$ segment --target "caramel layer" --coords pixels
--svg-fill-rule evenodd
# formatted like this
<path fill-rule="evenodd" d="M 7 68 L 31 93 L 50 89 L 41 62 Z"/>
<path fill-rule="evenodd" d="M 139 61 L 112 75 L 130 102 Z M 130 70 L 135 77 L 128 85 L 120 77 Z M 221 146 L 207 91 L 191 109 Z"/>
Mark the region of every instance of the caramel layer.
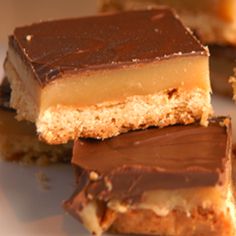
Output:
<path fill-rule="evenodd" d="M 6 68 L 10 68 L 16 72 L 18 77 L 28 81 L 25 85 L 40 112 L 42 112 L 48 108 L 59 104 L 61 105 L 75 107 L 85 107 L 106 102 L 112 102 L 116 103 L 123 102 L 127 97 L 154 94 L 164 90 L 176 90 L 181 89 L 186 91 L 190 91 L 195 88 L 199 88 L 210 92 L 208 58 L 207 56 L 197 56 L 175 57 L 157 62 L 133 65 L 122 68 L 118 68 L 111 70 L 100 70 L 95 72 L 91 72 L 75 74 L 70 74 L 43 87 L 38 86 L 32 78 L 31 74 L 17 56 L 10 52 L 11 63 L 7 62 Z"/>

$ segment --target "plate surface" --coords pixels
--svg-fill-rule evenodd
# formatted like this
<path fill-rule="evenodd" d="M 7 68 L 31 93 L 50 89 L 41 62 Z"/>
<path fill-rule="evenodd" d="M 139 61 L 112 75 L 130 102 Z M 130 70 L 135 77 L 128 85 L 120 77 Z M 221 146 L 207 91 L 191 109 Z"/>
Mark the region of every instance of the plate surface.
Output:
<path fill-rule="evenodd" d="M 7 236 L 55 236 L 90 236 L 83 228 L 81 224 L 65 213 L 61 207 L 62 202 L 71 195 L 75 188 L 72 168 L 68 165 L 56 165 L 44 168 L 33 166 L 23 166 L 11 163 L 0 162 L 0 207 L 1 211 L 0 216 L 0 235 Z M 231 115 L 233 119 L 233 130 L 236 130 L 236 105 L 229 99 L 222 97 L 213 96 L 213 105 L 217 115 Z M 47 184 L 47 188 L 40 183 L 39 178 L 42 174 L 47 176 L 49 180 Z M 4 50 L 0 48 L 0 65 L 2 65 L 3 59 L 5 54 Z M 2 66 L 0 66 L 0 76 L 3 76 Z M 236 140 L 236 135 L 234 131 L 234 140 Z"/>

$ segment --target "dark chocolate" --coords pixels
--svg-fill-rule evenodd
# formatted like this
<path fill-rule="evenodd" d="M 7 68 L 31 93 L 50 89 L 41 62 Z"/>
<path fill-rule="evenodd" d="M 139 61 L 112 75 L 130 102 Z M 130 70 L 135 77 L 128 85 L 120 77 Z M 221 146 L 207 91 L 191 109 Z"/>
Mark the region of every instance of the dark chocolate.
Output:
<path fill-rule="evenodd" d="M 210 57 L 210 75 L 213 91 L 214 92 L 224 95 L 232 97 L 233 95 L 233 91 L 232 87 L 229 82 L 229 77 L 233 75 L 234 73 L 233 71 L 236 66 L 236 48 L 232 46 L 228 46 L 210 45 L 209 48 L 211 56 Z"/>
<path fill-rule="evenodd" d="M 75 141 L 72 161 L 76 170 L 77 181 L 79 188 L 76 194 L 83 192 L 82 194 L 91 198 L 103 200 L 118 199 L 123 201 L 135 199 L 141 196 L 143 192 L 155 190 L 169 190 L 190 188 L 197 187 L 213 187 L 216 185 L 224 184 L 224 180 L 227 162 L 231 151 L 231 134 L 230 119 L 222 117 L 210 120 L 209 126 L 205 127 L 195 124 L 183 126 L 172 126 L 161 129 L 156 128 L 152 128 L 145 130 L 131 132 L 109 139 L 103 141 L 88 139 L 80 139 Z"/>
<path fill-rule="evenodd" d="M 122 13 L 104 15 L 100 15 L 89 17 L 42 22 L 28 26 L 16 28 L 13 35 L 9 39 L 9 46 L 14 49 L 31 69 L 38 82 L 42 87 L 57 78 L 59 78 L 65 73 L 75 73 L 100 69 L 107 69 L 160 60 L 178 56 L 201 55 L 208 55 L 207 51 L 192 35 L 182 24 L 169 8 L 159 8 L 161 9 L 138 11 L 130 11 Z"/>

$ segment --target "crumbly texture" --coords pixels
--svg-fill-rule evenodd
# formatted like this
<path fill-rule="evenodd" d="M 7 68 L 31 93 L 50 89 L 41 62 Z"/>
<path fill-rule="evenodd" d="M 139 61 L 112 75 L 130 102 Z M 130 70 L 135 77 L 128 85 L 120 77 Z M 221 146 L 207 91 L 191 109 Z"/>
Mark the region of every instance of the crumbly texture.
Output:
<path fill-rule="evenodd" d="M 12 76 L 9 76 L 12 90 L 11 102 L 11 106 L 17 110 L 18 120 L 27 119 L 36 122 L 37 131 L 42 139 L 51 144 L 56 144 L 67 143 L 70 139 L 74 140 L 78 137 L 87 137 L 103 139 L 119 135 L 130 130 L 143 129 L 152 126 L 164 127 L 170 125 L 177 124 L 188 124 L 200 120 L 203 125 L 207 125 L 207 120 L 212 112 L 212 108 L 210 104 L 210 96 L 209 92 L 197 88 L 190 91 L 182 91 L 178 89 L 165 90 L 153 95 L 128 97 L 125 101 L 114 103 L 104 103 L 93 106 L 82 108 L 78 108 L 59 105 L 55 107 L 51 107 L 40 113 L 36 119 L 35 115 L 37 112 L 22 83 L 13 70 L 10 67 L 7 71 L 12 73 Z"/>
<path fill-rule="evenodd" d="M 57 145 L 55 146 L 46 144 L 39 141 L 35 134 L 35 137 L 31 136 L 17 136 L 0 134 L 0 155 L 4 160 L 9 161 L 17 162 L 28 165 L 29 164 L 36 164 L 40 166 L 43 166 L 51 164 L 60 162 L 64 163 L 68 163 L 70 161 L 71 157 L 72 143 L 63 145 Z"/>
<path fill-rule="evenodd" d="M 191 216 L 186 215 L 186 213 L 179 210 L 175 210 L 171 212 L 168 216 L 164 217 L 160 217 L 150 210 L 131 210 L 124 214 L 119 214 L 116 220 L 114 221 L 110 230 L 117 233 L 128 234 L 128 235 L 133 234 L 157 235 L 174 236 L 217 236 L 234 236 L 235 234 L 233 223 L 229 215 L 222 214 L 218 214 L 213 211 L 200 208 L 196 208 L 191 212 Z"/>
<path fill-rule="evenodd" d="M 71 139 L 75 139 L 77 137 L 91 137 L 101 139 L 112 137 L 131 130 L 147 128 L 149 126 L 156 126 L 163 127 L 177 123 L 184 124 L 192 123 L 196 120 L 201 120 L 205 125 L 211 111 L 211 107 L 209 105 L 209 94 L 199 89 L 196 89 L 190 92 L 177 91 L 170 96 L 169 91 L 164 91 L 157 94 L 145 96 L 139 96 L 127 98 L 123 103 L 115 104 L 105 104 L 99 107 L 98 106 L 94 106 L 83 109 L 79 109 L 62 106 L 53 107 L 48 109 L 41 114 L 38 119 L 36 125 L 41 138 L 45 140 L 49 143 L 64 143 Z"/>
<path fill-rule="evenodd" d="M 183 10 L 178 11 L 184 23 L 195 31 L 204 43 L 213 44 L 211 43 L 222 44 L 231 44 L 236 45 L 236 22 L 230 22 L 221 20 L 221 19 L 206 13 L 196 12 L 191 12 Z M 150 1 L 146 1 L 122 0 L 124 1 L 118 0 L 100 0 L 100 7 L 101 11 L 115 11 L 135 9 L 148 8 L 154 7 L 161 4 L 151 0 Z M 164 5 L 164 0 L 163 3 Z"/>

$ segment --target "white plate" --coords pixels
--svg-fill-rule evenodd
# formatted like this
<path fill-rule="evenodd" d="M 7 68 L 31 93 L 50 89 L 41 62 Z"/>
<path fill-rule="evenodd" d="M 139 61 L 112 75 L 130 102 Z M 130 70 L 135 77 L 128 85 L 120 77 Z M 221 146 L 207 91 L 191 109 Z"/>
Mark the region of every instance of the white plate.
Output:
<path fill-rule="evenodd" d="M 0 162 L 0 235 L 3 236 L 54 236 L 90 236 L 83 228 L 82 225 L 64 212 L 61 206 L 63 201 L 69 197 L 75 189 L 74 182 L 74 178 L 72 168 L 68 165 L 56 165 L 43 168 L 32 166 L 28 167 L 10 163 Z M 233 128 L 235 131 L 236 119 L 236 105 L 229 99 L 221 97 L 213 97 L 213 104 L 217 115 L 231 115 L 233 119 Z M 44 173 L 49 179 L 49 183 L 50 189 L 45 190 L 39 182 L 37 177 L 39 173 Z M 0 58 L 3 58 L 4 53 L 0 54 Z M 0 66 L 0 76 L 2 72 Z M 236 141 L 236 137 L 234 133 L 234 138 Z"/>

